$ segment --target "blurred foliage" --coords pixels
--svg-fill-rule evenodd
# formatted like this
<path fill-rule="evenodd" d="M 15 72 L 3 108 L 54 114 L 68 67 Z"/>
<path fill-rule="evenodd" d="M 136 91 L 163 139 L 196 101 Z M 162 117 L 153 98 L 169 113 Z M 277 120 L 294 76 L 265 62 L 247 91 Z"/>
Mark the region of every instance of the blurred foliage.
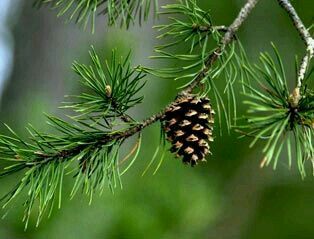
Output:
<path fill-rule="evenodd" d="M 39 8 L 46 5 L 52 8 L 58 10 L 58 17 L 66 15 L 69 21 L 73 20 L 76 23 L 81 25 L 85 28 L 89 23 L 94 33 L 96 17 L 100 15 L 106 15 L 108 20 L 108 26 L 117 25 L 119 22 L 121 27 L 124 26 L 127 28 L 138 20 L 139 24 L 147 20 L 149 15 L 151 11 L 152 6 L 154 6 L 154 11 L 156 12 L 158 8 L 158 0 L 118 0 L 120 1 L 114 0 L 34 0 L 34 6 Z"/>
<path fill-rule="evenodd" d="M 217 135 L 213 148 L 213 155 L 206 165 L 192 169 L 184 166 L 167 154 L 163 165 L 155 176 L 148 174 L 144 177 L 140 177 L 158 141 L 159 130 L 157 124 L 143 134 L 143 141 L 148 142 L 132 170 L 124 178 L 124 189 L 115 191 L 114 196 L 108 190 L 102 197 L 96 197 L 92 205 L 87 207 L 87 197 L 64 200 L 62 211 L 54 210 L 50 219 L 45 220 L 38 229 L 32 226 L 24 233 L 24 226 L 20 219 L 23 213 L 21 201 L 0 224 L 0 238 L 8 239 L 15 238 L 31 239 L 52 238 L 74 239 L 79 238 L 219 238 L 275 238 L 279 239 L 300 238 L 313 238 L 314 232 L 311 220 L 314 214 L 312 203 L 314 196 L 312 190 L 314 179 L 309 177 L 302 181 L 298 175 L 295 164 L 290 170 L 284 160 L 279 161 L 282 167 L 274 173 L 271 168 L 260 170 L 259 165 L 262 155 L 247 148 L 250 140 L 239 140 L 237 134 L 221 137 Z M 25 125 L 29 122 L 44 129 L 44 119 L 41 112 L 55 113 L 57 106 L 63 99 L 64 92 L 80 92 L 77 79 L 72 77 L 69 68 L 72 61 L 78 57 L 86 62 L 88 57 L 87 52 L 91 44 L 103 49 L 102 53 L 107 57 L 112 46 L 120 49 L 133 48 L 136 57 L 134 60 L 142 64 L 152 51 L 154 33 L 144 23 L 143 28 L 132 28 L 131 32 L 116 30 L 100 30 L 93 38 L 71 26 L 55 19 L 55 13 L 50 13 L 44 10 L 37 12 L 26 1 L 18 24 L 14 30 L 16 42 L 14 71 L 4 94 L 0 111 L 1 121 L 8 123 L 22 133 Z M 282 55 L 287 73 L 288 86 L 294 85 L 294 53 L 303 54 L 303 45 L 285 13 L 278 7 L 276 1 L 262 0 L 239 34 L 242 42 L 248 50 L 249 59 L 256 59 L 260 51 L 269 50 L 271 40 L 277 45 Z M 173 98 L 179 83 L 151 77 L 146 86 L 143 107 L 132 112 L 140 117 L 144 117 L 158 110 Z M 243 1 L 217 1 L 202 2 L 202 7 L 210 8 L 215 23 L 230 24 Z M 307 26 L 312 25 L 314 1 L 302 0 L 292 2 Z M 12 177 L 2 182 L 0 191 L 2 195 L 16 180 Z M 70 194 L 70 182 L 65 182 L 65 197 Z M 30 225 L 35 225 L 36 219 L 34 215 L 31 219 Z M 243 108 L 239 108 L 239 113 L 243 112 Z"/>

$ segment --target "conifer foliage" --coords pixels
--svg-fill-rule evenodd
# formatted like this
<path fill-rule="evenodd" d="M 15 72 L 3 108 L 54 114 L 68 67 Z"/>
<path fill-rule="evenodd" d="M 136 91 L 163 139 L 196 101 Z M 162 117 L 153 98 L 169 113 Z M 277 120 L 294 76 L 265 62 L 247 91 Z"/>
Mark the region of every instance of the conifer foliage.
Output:
<path fill-rule="evenodd" d="M 234 20 L 228 27 L 215 24 L 208 11 L 199 7 L 196 0 L 180 0 L 163 7 L 163 15 L 170 16 L 168 23 L 156 27 L 161 33 L 160 38 L 164 38 L 166 43 L 155 47 L 155 58 L 164 60 L 168 63 L 176 61 L 176 67 L 159 68 L 138 66 L 132 66 L 130 54 L 123 58 L 112 52 L 111 58 L 107 62 L 100 59 L 93 48 L 90 53 L 91 66 L 75 62 L 72 69 L 81 80 L 84 90 L 80 95 L 72 97 L 61 107 L 73 110 L 73 114 L 66 120 L 47 114 L 47 120 L 53 133 L 40 132 L 33 126 L 28 127 L 30 140 L 23 139 L 7 125 L 8 134 L 0 135 L 0 159 L 8 165 L 0 171 L 0 177 L 5 177 L 20 172 L 17 184 L 2 198 L 4 208 L 8 207 L 21 194 L 26 193 L 24 222 L 27 226 L 33 207 L 38 204 L 38 224 L 45 213 L 50 214 L 55 205 L 61 206 L 63 181 L 70 175 L 73 179 L 72 198 L 80 189 L 92 199 L 95 192 L 101 192 L 108 186 L 111 190 L 121 184 L 121 176 L 128 171 L 138 157 L 142 143 L 141 137 L 143 129 L 157 122 L 161 122 L 162 130 L 161 144 L 156 151 L 151 162 L 157 157 L 160 147 L 165 145 L 184 162 L 193 166 L 209 158 L 210 144 L 218 127 L 221 131 L 222 121 L 226 123 L 228 130 L 235 128 L 244 136 L 253 137 L 251 148 L 258 141 L 265 141 L 263 165 L 269 165 L 272 161 L 275 169 L 285 147 L 290 165 L 295 158 L 302 176 L 305 176 L 305 163 L 309 161 L 314 162 L 314 149 L 313 145 L 314 131 L 314 92 L 309 83 L 312 71 L 311 62 L 314 55 L 314 40 L 288 0 L 277 0 L 290 17 L 306 46 L 306 53 L 301 62 L 296 64 L 296 86 L 289 90 L 288 81 L 292 76 L 287 76 L 278 50 L 273 46 L 275 54 L 261 53 L 260 64 L 252 64 L 246 55 L 244 47 L 240 44 L 239 37 L 235 35 L 256 5 L 259 0 L 247 0 Z M 98 13 L 107 15 L 109 26 L 119 22 L 127 27 L 137 18 L 141 21 L 147 18 L 153 4 L 157 10 L 157 0 L 35 0 L 35 6 L 49 5 L 59 10 L 59 15 L 69 13 L 69 18 L 86 25 L 91 17 L 93 29 L 95 18 Z M 159 77 L 181 80 L 182 84 L 174 101 L 159 112 L 141 121 L 137 121 L 134 116 L 129 115 L 129 110 L 144 101 L 141 91 L 145 84 L 144 78 L 147 74 Z M 236 127 L 238 96 L 233 87 L 238 83 L 246 98 L 245 103 L 249 108 L 241 125 Z M 133 135 L 137 142 L 127 156 L 121 159 L 120 148 Z M 221 88 L 217 87 L 216 81 L 224 81 Z M 166 145 L 165 134 L 171 145 Z M 162 155 L 158 168 L 163 160 Z"/>
<path fill-rule="evenodd" d="M 27 127 L 30 134 L 30 141 L 25 141 L 8 126 L 7 128 L 11 135 L 0 135 L 1 159 L 11 163 L 0 172 L 0 178 L 24 170 L 24 175 L 12 190 L 2 198 L 5 207 L 18 196 L 27 190 L 28 198 L 25 202 L 25 221 L 27 225 L 30 214 L 35 202 L 39 200 L 39 207 L 38 224 L 45 212 L 52 209 L 57 200 L 60 208 L 63 182 L 65 174 L 74 176 L 74 182 L 71 197 L 82 189 L 91 199 L 96 190 L 101 191 L 108 187 L 112 189 L 119 185 L 121 174 L 119 164 L 119 149 L 127 137 L 122 134 L 126 128 L 137 124 L 125 112 L 130 108 L 141 102 L 143 98 L 136 96 L 138 91 L 145 85 L 142 79 L 145 75 L 134 70 L 129 63 L 130 54 L 125 58 L 118 58 L 114 50 L 112 53 L 111 62 L 101 62 L 93 48 L 90 54 L 92 62 L 90 66 L 76 62 L 72 65 L 74 71 L 81 79 L 86 91 L 79 95 L 72 97 L 75 101 L 66 103 L 62 107 L 73 109 L 74 113 L 67 121 L 54 116 L 47 115 L 48 123 L 56 134 L 41 133 L 32 126 Z"/>
<path fill-rule="evenodd" d="M 246 93 L 247 99 L 244 103 L 249 106 L 248 113 L 246 117 L 247 123 L 243 128 L 248 129 L 248 135 L 255 137 L 250 146 L 253 147 L 257 141 L 262 140 L 267 141 L 263 149 L 264 157 L 261 163 L 261 167 L 268 165 L 273 161 L 273 168 L 276 169 L 279 158 L 284 148 L 286 148 L 286 156 L 288 160 L 289 167 L 292 167 L 292 158 L 295 158 L 300 172 L 303 177 L 306 175 L 305 168 L 305 163 L 314 160 L 314 147 L 313 143 L 314 133 L 313 127 L 314 111 L 314 91 L 308 85 L 311 72 L 306 75 L 301 88 L 295 88 L 292 93 L 289 92 L 285 70 L 279 54 L 274 45 L 273 45 L 275 60 L 269 53 L 261 53 L 260 58 L 261 65 L 250 66 L 246 66 L 247 73 L 258 86 L 245 85 L 248 90 Z M 297 76 L 295 78 L 297 82 Z"/>
<path fill-rule="evenodd" d="M 128 27 L 133 24 L 138 20 L 139 23 L 141 23 L 145 20 L 147 20 L 151 9 L 154 8 L 155 13 L 158 8 L 158 0 L 35 0 L 34 6 L 37 7 L 47 6 L 58 11 L 58 16 L 67 15 L 67 19 L 71 21 L 72 20 L 86 28 L 89 22 L 94 32 L 95 24 L 95 19 L 97 15 L 107 15 L 108 21 L 108 25 L 118 25 Z"/>

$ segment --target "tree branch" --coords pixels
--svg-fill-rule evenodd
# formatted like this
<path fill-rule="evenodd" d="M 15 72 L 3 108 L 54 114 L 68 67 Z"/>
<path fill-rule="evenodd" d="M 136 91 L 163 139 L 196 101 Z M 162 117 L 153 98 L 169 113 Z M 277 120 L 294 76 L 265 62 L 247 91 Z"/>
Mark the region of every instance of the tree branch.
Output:
<path fill-rule="evenodd" d="M 242 7 L 238 15 L 231 25 L 228 28 L 222 40 L 220 45 L 208 58 L 205 62 L 205 65 L 202 71 L 200 71 L 195 80 L 186 88 L 179 94 L 182 95 L 188 94 L 192 92 L 194 88 L 196 88 L 207 75 L 209 70 L 218 58 L 223 52 L 225 47 L 233 40 L 234 36 L 234 35 L 246 19 L 255 6 L 257 4 L 258 0 L 247 0 L 246 4 Z"/>
<path fill-rule="evenodd" d="M 293 23 L 300 35 L 306 46 L 306 54 L 302 59 L 298 74 L 297 84 L 297 88 L 296 90 L 300 89 L 302 85 L 302 82 L 305 76 L 306 70 L 310 62 L 314 55 L 314 40 L 309 32 L 298 15 L 296 11 L 292 5 L 289 0 L 277 0 L 280 5 L 288 14 Z"/>
<path fill-rule="evenodd" d="M 277 0 L 281 7 L 286 11 L 293 22 L 294 25 L 298 31 L 302 39 L 306 45 L 307 47 L 313 45 L 313 40 L 309 32 L 298 15 L 296 11 L 292 5 L 291 4 L 289 0 Z"/>
<path fill-rule="evenodd" d="M 194 81 L 187 87 L 178 93 L 177 99 L 187 94 L 191 93 L 194 89 L 200 85 L 203 79 L 207 76 L 208 72 L 211 67 L 223 52 L 226 46 L 234 40 L 234 35 L 246 19 L 259 0 L 247 0 L 246 4 L 242 8 L 240 12 L 236 18 L 230 26 L 226 30 L 225 34 L 216 50 L 210 55 L 205 62 L 205 66 L 197 75 Z M 109 142 L 115 140 L 123 140 L 128 138 L 140 132 L 145 128 L 160 120 L 171 107 L 176 104 L 177 100 L 175 100 L 158 113 L 136 124 L 128 129 L 124 131 L 108 135 L 95 144 L 100 144 Z M 78 147 L 71 149 L 60 152 L 54 155 L 41 155 L 42 159 L 37 163 L 44 163 L 61 157 L 66 159 L 66 157 L 77 153 L 84 149 L 84 147 Z"/>
<path fill-rule="evenodd" d="M 200 85 L 202 81 L 207 75 L 209 70 L 223 52 L 226 46 L 234 40 L 234 35 L 238 30 L 243 23 L 247 18 L 259 0 L 247 0 L 246 4 L 242 7 L 238 15 L 233 22 L 228 28 L 224 36 L 221 41 L 221 44 L 216 49 L 208 58 L 205 62 L 205 66 L 198 74 L 193 82 L 187 87 L 180 92 L 179 93 L 177 98 L 183 96 L 192 92 L 196 87 Z M 118 134 L 111 136 L 115 139 L 127 138 L 139 132 L 146 127 L 154 123 L 162 118 L 167 110 L 174 105 L 177 101 L 174 101 L 158 113 L 145 120 L 141 123 L 133 127 L 128 130 Z"/>
<path fill-rule="evenodd" d="M 210 68 L 215 62 L 218 58 L 223 52 L 225 47 L 233 41 L 234 35 L 246 19 L 255 6 L 259 0 L 248 0 L 241 10 L 236 18 L 233 22 L 228 28 L 222 40 L 220 45 L 208 58 L 205 63 L 204 69 L 200 71 L 193 82 L 187 87 L 180 92 L 179 91 L 178 97 L 191 93 L 196 87 L 200 85 L 202 80 L 206 77 Z M 107 140 L 127 138 L 139 132 L 143 129 L 161 119 L 164 115 L 166 111 L 176 103 L 176 101 L 174 101 L 158 113 L 152 116 L 145 120 L 141 123 L 123 132 L 112 135 Z"/>

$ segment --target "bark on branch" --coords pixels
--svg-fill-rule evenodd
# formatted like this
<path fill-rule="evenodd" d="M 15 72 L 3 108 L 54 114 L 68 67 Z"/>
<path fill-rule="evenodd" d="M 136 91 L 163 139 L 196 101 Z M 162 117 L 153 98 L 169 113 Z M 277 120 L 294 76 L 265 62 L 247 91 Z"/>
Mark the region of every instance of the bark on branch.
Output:
<path fill-rule="evenodd" d="M 301 63 L 298 74 L 297 85 L 297 89 L 300 89 L 302 85 L 302 82 L 305 76 L 306 71 L 310 63 L 310 62 L 314 55 L 314 40 L 311 35 L 307 28 L 304 25 L 302 21 L 298 15 L 296 11 L 292 5 L 289 0 L 277 0 L 280 5 L 288 14 L 299 34 L 306 46 L 306 53 L 301 62 Z"/>

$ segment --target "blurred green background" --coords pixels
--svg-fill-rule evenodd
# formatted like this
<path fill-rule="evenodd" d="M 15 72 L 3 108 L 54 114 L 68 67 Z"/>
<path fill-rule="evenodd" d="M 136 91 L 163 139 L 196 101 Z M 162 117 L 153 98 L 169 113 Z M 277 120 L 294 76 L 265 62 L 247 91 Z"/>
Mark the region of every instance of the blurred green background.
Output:
<path fill-rule="evenodd" d="M 36 229 L 34 216 L 27 232 L 21 220 L 23 213 L 22 202 L 16 202 L 10 212 L 0 223 L 0 239 L 50 239 L 161 238 L 220 238 L 257 239 L 261 238 L 292 239 L 314 238 L 314 181 L 309 168 L 308 172 L 309 176 L 302 180 L 296 169 L 296 165 L 289 171 L 286 158 L 282 158 L 276 172 L 271 167 L 260 170 L 261 148 L 248 149 L 248 139 L 239 139 L 237 134 L 217 136 L 212 147 L 214 153 L 207 163 L 194 168 L 186 167 L 168 154 L 158 173 L 153 176 L 151 171 L 144 178 L 141 175 L 158 144 L 159 136 L 158 124 L 146 130 L 144 134 L 144 145 L 139 159 L 134 166 L 123 178 L 124 188 L 116 190 L 114 195 L 108 190 L 103 196 L 96 196 L 90 207 L 86 196 L 77 196 L 71 201 L 66 198 L 73 181 L 69 176 L 66 181 L 62 209 L 54 211 L 50 219 L 46 219 Z M 71 64 L 75 59 L 88 64 L 88 51 L 93 44 L 104 58 L 109 56 L 111 48 L 118 48 L 122 54 L 132 48 L 134 65 L 155 64 L 148 60 L 157 41 L 155 38 L 157 34 L 151 27 L 159 21 L 149 21 L 141 27 L 135 26 L 128 31 L 105 27 L 105 17 L 98 17 L 96 33 L 92 35 L 72 23 L 65 23 L 65 19 L 56 19 L 56 12 L 45 8 L 38 10 L 34 9 L 30 0 L 11 1 L 10 12 L 2 23 L 0 34 L 13 51 L 12 70 L 7 66 L 7 80 L 1 83 L 3 91 L 0 108 L 0 120 L 7 123 L 27 138 L 25 127 L 29 122 L 43 130 L 47 127 L 42 111 L 62 116 L 63 112 L 57 108 L 63 100 L 63 95 L 81 92 L 78 79 L 71 70 Z M 258 5 L 240 31 L 239 36 L 251 60 L 255 62 L 260 51 L 270 50 L 270 40 L 276 44 L 282 55 L 292 85 L 294 81 L 294 54 L 303 55 L 304 47 L 287 16 L 274 0 L 262 0 Z M 145 98 L 144 103 L 131 112 L 138 120 L 158 111 L 176 95 L 177 82 L 149 77 L 148 82 L 143 91 Z M 206 9 L 210 9 L 215 23 L 227 25 L 231 23 L 245 0 L 211 0 L 198 2 Z M 307 27 L 313 23 L 314 15 L 314 0 L 299 0 L 292 2 Z M 18 175 L 1 180 L 0 194 L 6 193 L 21 175 Z M 10 57 L 0 54 L 0 64 L 11 64 Z"/>

